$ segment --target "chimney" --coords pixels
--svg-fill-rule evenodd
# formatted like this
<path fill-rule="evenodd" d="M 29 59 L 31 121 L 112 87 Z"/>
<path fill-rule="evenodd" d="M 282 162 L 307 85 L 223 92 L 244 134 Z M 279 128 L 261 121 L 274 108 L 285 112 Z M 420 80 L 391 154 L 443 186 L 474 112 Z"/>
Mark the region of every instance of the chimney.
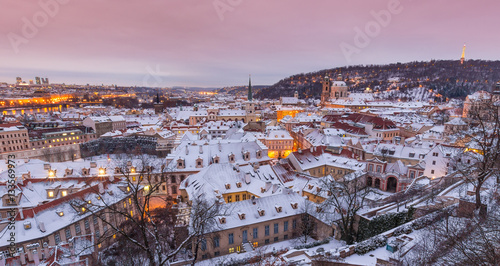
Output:
<path fill-rule="evenodd" d="M 199 147 L 199 153 L 202 154 L 203 154 L 203 147 L 201 144 Z"/>
<path fill-rule="evenodd" d="M 189 154 L 189 150 L 187 145 L 185 148 L 185 154 L 188 155 Z"/>
<path fill-rule="evenodd" d="M 38 221 L 39 229 L 41 232 L 46 232 L 45 226 L 43 221 L 40 221 L 39 223 Z"/>
<path fill-rule="evenodd" d="M 105 190 L 104 192 L 104 187 L 103 183 L 99 183 L 98 186 L 99 192 L 100 194 L 104 194 Z"/>

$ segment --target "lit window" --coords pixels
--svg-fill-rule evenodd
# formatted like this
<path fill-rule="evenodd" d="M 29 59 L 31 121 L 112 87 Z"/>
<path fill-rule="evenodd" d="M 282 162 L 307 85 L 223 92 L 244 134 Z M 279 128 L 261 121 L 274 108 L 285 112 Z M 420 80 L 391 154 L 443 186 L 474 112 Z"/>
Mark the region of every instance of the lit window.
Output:
<path fill-rule="evenodd" d="M 63 197 L 67 195 L 67 191 L 63 190 L 61 193 L 61 194 Z"/>
<path fill-rule="evenodd" d="M 53 196 L 54 198 L 54 192 L 52 191 L 48 191 L 48 197 L 52 198 Z"/>

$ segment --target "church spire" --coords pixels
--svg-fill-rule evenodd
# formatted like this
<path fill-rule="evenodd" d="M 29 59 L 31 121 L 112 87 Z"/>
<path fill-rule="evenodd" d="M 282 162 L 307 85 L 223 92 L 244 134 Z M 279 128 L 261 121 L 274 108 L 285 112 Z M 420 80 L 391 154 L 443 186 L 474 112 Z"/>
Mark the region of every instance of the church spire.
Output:
<path fill-rule="evenodd" d="M 249 73 L 249 78 L 248 93 L 248 101 L 252 101 L 252 95 L 251 80 L 251 76 Z"/>

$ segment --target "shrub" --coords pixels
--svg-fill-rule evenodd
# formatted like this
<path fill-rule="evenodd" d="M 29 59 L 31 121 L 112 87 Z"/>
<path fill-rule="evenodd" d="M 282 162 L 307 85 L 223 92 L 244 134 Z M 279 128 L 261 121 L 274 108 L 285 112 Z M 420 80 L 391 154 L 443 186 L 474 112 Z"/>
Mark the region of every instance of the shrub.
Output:
<path fill-rule="evenodd" d="M 368 252 L 384 246 L 387 244 L 387 237 L 386 237 L 382 235 L 378 235 L 378 236 L 373 237 L 355 245 L 355 253 L 359 254 L 360 255 L 365 254 Z"/>

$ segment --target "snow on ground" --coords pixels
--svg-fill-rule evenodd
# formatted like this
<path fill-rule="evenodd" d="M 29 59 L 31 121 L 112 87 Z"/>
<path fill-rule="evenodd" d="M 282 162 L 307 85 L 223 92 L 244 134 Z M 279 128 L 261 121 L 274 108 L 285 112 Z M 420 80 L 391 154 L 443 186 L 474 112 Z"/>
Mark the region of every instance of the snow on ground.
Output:
<path fill-rule="evenodd" d="M 206 266 L 219 265 L 225 262 L 229 262 L 231 260 L 237 261 L 262 255 L 267 253 L 266 257 L 273 252 L 273 250 L 279 251 L 287 249 L 291 249 L 295 246 L 303 245 L 304 243 L 298 239 L 290 239 L 292 240 L 283 241 L 259 247 L 249 252 L 241 253 L 234 253 L 227 255 L 221 256 L 206 260 L 201 261 L 196 263 L 196 265 Z M 307 249 L 313 252 L 322 247 L 326 251 L 335 249 L 344 246 L 345 244 L 344 242 L 332 239 L 329 243 Z M 315 240 L 311 238 L 307 243 L 315 242 Z"/>

